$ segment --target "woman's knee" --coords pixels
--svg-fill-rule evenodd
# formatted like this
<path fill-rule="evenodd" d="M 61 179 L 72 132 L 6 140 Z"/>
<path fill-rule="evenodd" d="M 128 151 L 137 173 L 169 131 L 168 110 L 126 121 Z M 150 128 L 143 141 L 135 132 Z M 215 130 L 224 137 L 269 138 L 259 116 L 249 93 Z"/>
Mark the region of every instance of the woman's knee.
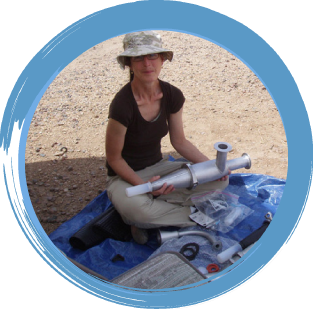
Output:
<path fill-rule="evenodd" d="M 148 224 L 153 222 L 155 218 L 155 215 L 153 211 L 151 211 L 153 207 L 153 205 L 152 207 L 153 201 L 152 201 L 148 198 L 145 203 L 140 204 L 136 204 L 138 203 L 131 205 L 127 209 L 123 209 L 123 216 L 128 220 L 139 226 L 141 224 Z"/>
<path fill-rule="evenodd" d="M 113 195 L 113 203 L 116 209 L 120 214 L 125 221 L 135 223 L 146 223 L 150 222 L 152 218 L 152 214 L 151 209 L 152 209 L 153 199 L 147 194 L 142 195 L 133 197 L 125 197 L 125 199 L 116 198 L 116 200 Z"/>

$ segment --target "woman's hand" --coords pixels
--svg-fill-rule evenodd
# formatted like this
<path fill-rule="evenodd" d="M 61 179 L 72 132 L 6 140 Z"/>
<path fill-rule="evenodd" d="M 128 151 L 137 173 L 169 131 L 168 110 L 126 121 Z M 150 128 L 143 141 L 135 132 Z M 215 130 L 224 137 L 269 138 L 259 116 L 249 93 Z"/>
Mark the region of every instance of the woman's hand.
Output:
<path fill-rule="evenodd" d="M 166 195 L 174 191 L 175 189 L 173 185 L 167 186 L 167 185 L 165 182 L 162 187 L 159 189 L 152 192 L 151 193 L 153 196 Z M 151 182 L 155 181 L 161 178 L 160 177 L 160 176 L 154 176 L 148 181 Z"/>

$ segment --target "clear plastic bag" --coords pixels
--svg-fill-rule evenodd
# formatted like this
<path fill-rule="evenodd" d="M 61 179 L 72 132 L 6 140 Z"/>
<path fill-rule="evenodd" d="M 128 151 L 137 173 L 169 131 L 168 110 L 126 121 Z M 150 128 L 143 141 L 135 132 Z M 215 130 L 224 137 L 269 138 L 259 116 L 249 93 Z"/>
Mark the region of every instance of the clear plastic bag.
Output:
<path fill-rule="evenodd" d="M 223 192 L 223 191 L 219 190 L 216 190 L 212 191 L 208 191 L 208 192 L 197 195 L 192 195 L 191 199 L 197 209 L 203 213 L 209 216 L 210 214 L 215 213 L 221 210 L 225 210 L 233 203 L 237 203 L 239 198 L 239 196 Z"/>
<path fill-rule="evenodd" d="M 198 212 L 192 214 L 190 218 L 201 226 L 225 233 L 229 232 L 231 230 L 244 219 L 248 216 L 254 212 L 250 208 L 238 202 L 240 196 L 219 190 L 214 191 L 210 191 L 203 194 L 195 195 L 191 199 L 195 206 L 198 210 Z"/>

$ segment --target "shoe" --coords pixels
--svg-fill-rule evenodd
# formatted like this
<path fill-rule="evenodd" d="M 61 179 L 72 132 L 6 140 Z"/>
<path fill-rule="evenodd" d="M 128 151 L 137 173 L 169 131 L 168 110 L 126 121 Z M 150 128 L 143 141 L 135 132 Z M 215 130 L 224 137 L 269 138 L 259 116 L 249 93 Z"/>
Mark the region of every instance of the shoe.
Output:
<path fill-rule="evenodd" d="M 143 244 L 147 243 L 148 239 L 149 239 L 147 230 L 139 228 L 135 226 L 131 226 L 131 232 L 132 236 L 136 243 L 143 245 Z"/>

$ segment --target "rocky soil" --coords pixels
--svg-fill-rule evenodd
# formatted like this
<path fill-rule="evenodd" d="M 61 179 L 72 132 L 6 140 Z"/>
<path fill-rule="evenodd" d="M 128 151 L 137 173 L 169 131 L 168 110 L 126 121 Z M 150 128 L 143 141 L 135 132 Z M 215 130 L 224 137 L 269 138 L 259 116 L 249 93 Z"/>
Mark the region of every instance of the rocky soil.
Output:
<path fill-rule="evenodd" d="M 121 70 L 115 58 L 122 50 L 122 37 L 116 37 L 91 48 L 68 65 L 54 80 L 44 94 L 34 114 L 28 135 L 25 158 L 26 176 L 30 198 L 39 220 L 48 235 L 61 224 L 75 215 L 105 189 L 106 172 L 105 165 L 105 136 L 109 104 L 118 90 L 128 81 L 128 71 Z M 258 78 L 246 65 L 233 55 L 219 46 L 200 38 L 182 33 L 160 31 L 165 47 L 174 51 L 174 61 L 165 63 L 160 78 L 173 84 L 182 90 L 186 98 L 184 110 L 184 125 L 186 137 L 211 158 L 215 158 L 216 152 L 213 147 L 215 142 L 222 141 L 230 143 L 234 147 L 227 158 L 236 158 L 246 151 L 252 159 L 252 168 L 248 170 L 243 169 L 235 172 L 264 174 L 286 179 L 288 162 L 287 143 L 283 125 L 278 111 L 268 91 Z M 162 144 L 163 153 L 178 157 L 166 136 Z"/>

